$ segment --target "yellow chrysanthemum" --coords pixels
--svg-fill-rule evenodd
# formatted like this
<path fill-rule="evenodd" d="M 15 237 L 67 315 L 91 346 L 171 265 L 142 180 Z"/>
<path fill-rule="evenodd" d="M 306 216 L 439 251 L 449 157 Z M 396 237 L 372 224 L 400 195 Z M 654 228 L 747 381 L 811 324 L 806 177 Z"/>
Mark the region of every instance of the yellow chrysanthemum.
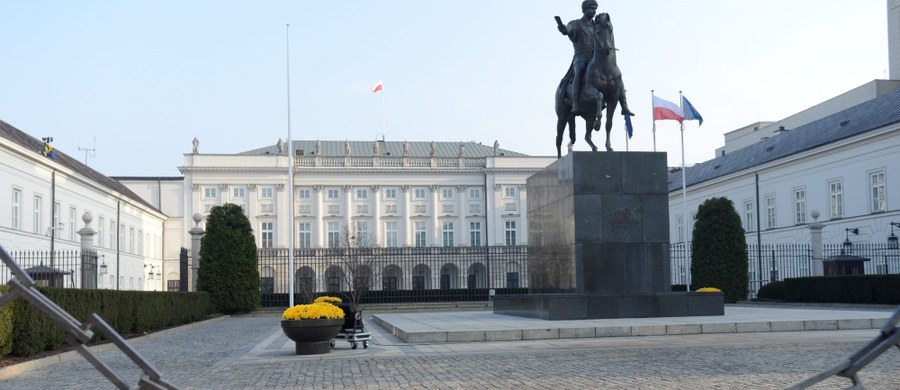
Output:
<path fill-rule="evenodd" d="M 335 319 L 344 318 L 344 313 L 342 309 L 330 303 L 324 302 L 317 302 L 310 304 L 303 304 L 292 307 L 285 310 L 282 317 L 285 320 L 323 319 Z"/>
<path fill-rule="evenodd" d="M 721 292 L 721 290 L 717 288 L 713 287 L 704 287 L 696 290 L 696 292 L 709 292 L 716 293 Z"/>

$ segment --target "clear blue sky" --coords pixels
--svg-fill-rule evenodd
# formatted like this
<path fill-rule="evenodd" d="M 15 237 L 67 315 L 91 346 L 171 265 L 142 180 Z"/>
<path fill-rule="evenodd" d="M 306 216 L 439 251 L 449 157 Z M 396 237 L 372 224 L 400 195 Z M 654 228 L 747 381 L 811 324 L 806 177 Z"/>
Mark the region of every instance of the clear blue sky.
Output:
<path fill-rule="evenodd" d="M 555 29 L 554 14 L 567 21 L 581 16 L 580 1 L 519 0 L 241 1 L 74 1 L 4 0 L 0 5 L 0 118 L 35 137 L 54 136 L 54 147 L 81 160 L 96 136 L 96 154 L 87 163 L 107 176 L 176 176 L 194 136 L 199 137 L 201 153 L 235 153 L 273 144 L 287 136 L 286 24 L 290 24 L 292 134 L 294 139 L 373 140 L 382 132 L 382 112 L 387 120 L 383 138 L 389 141 L 476 141 L 533 155 L 555 155 L 554 92 L 572 57 L 571 43 Z M 709 160 L 723 143 L 723 134 L 757 121 L 781 119 L 869 81 L 887 77 L 886 0 L 798 0 L 784 1 L 660 0 L 600 1 L 600 12 L 609 12 L 615 27 L 618 55 L 636 128 L 629 150 L 653 150 L 650 89 L 663 99 L 677 101 L 680 89 L 706 119 L 702 127 L 687 121 L 685 136 L 687 164 Z M 669 165 L 681 165 L 678 122 L 666 121 L 657 123 L 657 150 L 668 152 Z M 615 150 L 626 149 L 622 120 L 618 112 L 612 137 Z M 383 78 L 385 105 L 369 88 Z M 588 150 L 580 123 L 576 150 Z M 603 142 L 603 133 L 594 133 L 594 139 Z"/>

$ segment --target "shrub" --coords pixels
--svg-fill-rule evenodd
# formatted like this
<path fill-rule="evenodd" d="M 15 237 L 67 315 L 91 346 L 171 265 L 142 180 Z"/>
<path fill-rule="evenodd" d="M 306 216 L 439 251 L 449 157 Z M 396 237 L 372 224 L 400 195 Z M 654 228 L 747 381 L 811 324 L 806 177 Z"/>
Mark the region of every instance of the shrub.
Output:
<path fill-rule="evenodd" d="M 12 303 L 0 306 L 0 357 L 8 355 L 12 350 L 13 312 Z M 10 289 L 5 285 L 0 285 L 0 295 L 4 295 L 8 293 Z"/>
<path fill-rule="evenodd" d="M 258 254 L 250 223 L 240 206 L 233 204 L 212 207 L 206 223 L 206 232 L 201 242 L 198 276 L 198 290 L 210 292 L 210 302 L 216 310 L 226 314 L 250 312 L 258 308 L 260 296 L 260 284 L 258 266 Z"/>
<path fill-rule="evenodd" d="M 757 300 L 778 300 L 780 301 L 785 300 L 785 285 L 783 281 L 775 281 L 767 284 L 760 288 L 757 294 Z"/>
<path fill-rule="evenodd" d="M 723 290 L 725 302 L 732 303 L 746 299 L 748 290 L 747 247 L 739 215 L 730 199 L 714 197 L 706 200 L 699 207 L 693 232 L 691 273 L 693 286 L 714 286 Z"/>

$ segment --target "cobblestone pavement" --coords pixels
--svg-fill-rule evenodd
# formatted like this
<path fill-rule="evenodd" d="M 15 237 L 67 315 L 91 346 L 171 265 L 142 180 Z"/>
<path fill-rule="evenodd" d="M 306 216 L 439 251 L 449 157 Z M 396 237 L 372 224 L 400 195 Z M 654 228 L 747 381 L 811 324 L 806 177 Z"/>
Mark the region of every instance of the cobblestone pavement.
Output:
<path fill-rule="evenodd" d="M 188 328 L 172 330 L 162 336 L 134 340 L 132 345 L 162 373 L 164 379 L 184 389 L 419 389 L 560 389 L 633 388 L 649 389 L 726 388 L 781 389 L 837 364 L 878 335 L 877 330 L 740 333 L 673 336 L 632 337 L 443 344 L 405 344 L 373 325 L 366 328 L 373 332 L 374 342 L 368 349 L 351 349 L 348 342 L 339 342 L 330 354 L 315 356 L 295 356 L 292 343 L 282 335 L 277 317 L 233 317 Z M 114 387 L 82 357 L 0 381 L 0 389 L 105 389 Z M 867 389 L 900 389 L 900 349 L 892 348 L 859 373 Z M 135 385 L 140 373 L 118 350 L 99 353 L 100 358 Z M 847 378 L 831 378 L 814 388 L 846 388 L 851 384 Z"/>

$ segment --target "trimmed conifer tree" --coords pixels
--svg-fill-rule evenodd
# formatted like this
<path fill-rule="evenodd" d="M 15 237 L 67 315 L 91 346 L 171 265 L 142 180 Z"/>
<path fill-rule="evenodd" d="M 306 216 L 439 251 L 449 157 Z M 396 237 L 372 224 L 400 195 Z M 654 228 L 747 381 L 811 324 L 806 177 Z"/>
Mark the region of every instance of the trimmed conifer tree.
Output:
<path fill-rule="evenodd" d="M 692 259 L 691 272 L 693 288 L 714 287 L 721 289 L 724 294 L 725 302 L 731 303 L 747 299 L 748 285 L 748 258 L 746 241 L 740 218 L 730 199 L 714 197 L 706 200 L 699 207 L 693 231 L 693 239 L 691 243 Z"/>
<path fill-rule="evenodd" d="M 213 206 L 206 221 L 206 230 L 201 242 L 198 276 L 198 290 L 210 292 L 210 302 L 216 310 L 224 314 L 243 313 L 250 312 L 258 308 L 260 296 L 260 286 L 257 249 L 250 222 L 240 206 L 229 203 L 221 206 Z"/>

